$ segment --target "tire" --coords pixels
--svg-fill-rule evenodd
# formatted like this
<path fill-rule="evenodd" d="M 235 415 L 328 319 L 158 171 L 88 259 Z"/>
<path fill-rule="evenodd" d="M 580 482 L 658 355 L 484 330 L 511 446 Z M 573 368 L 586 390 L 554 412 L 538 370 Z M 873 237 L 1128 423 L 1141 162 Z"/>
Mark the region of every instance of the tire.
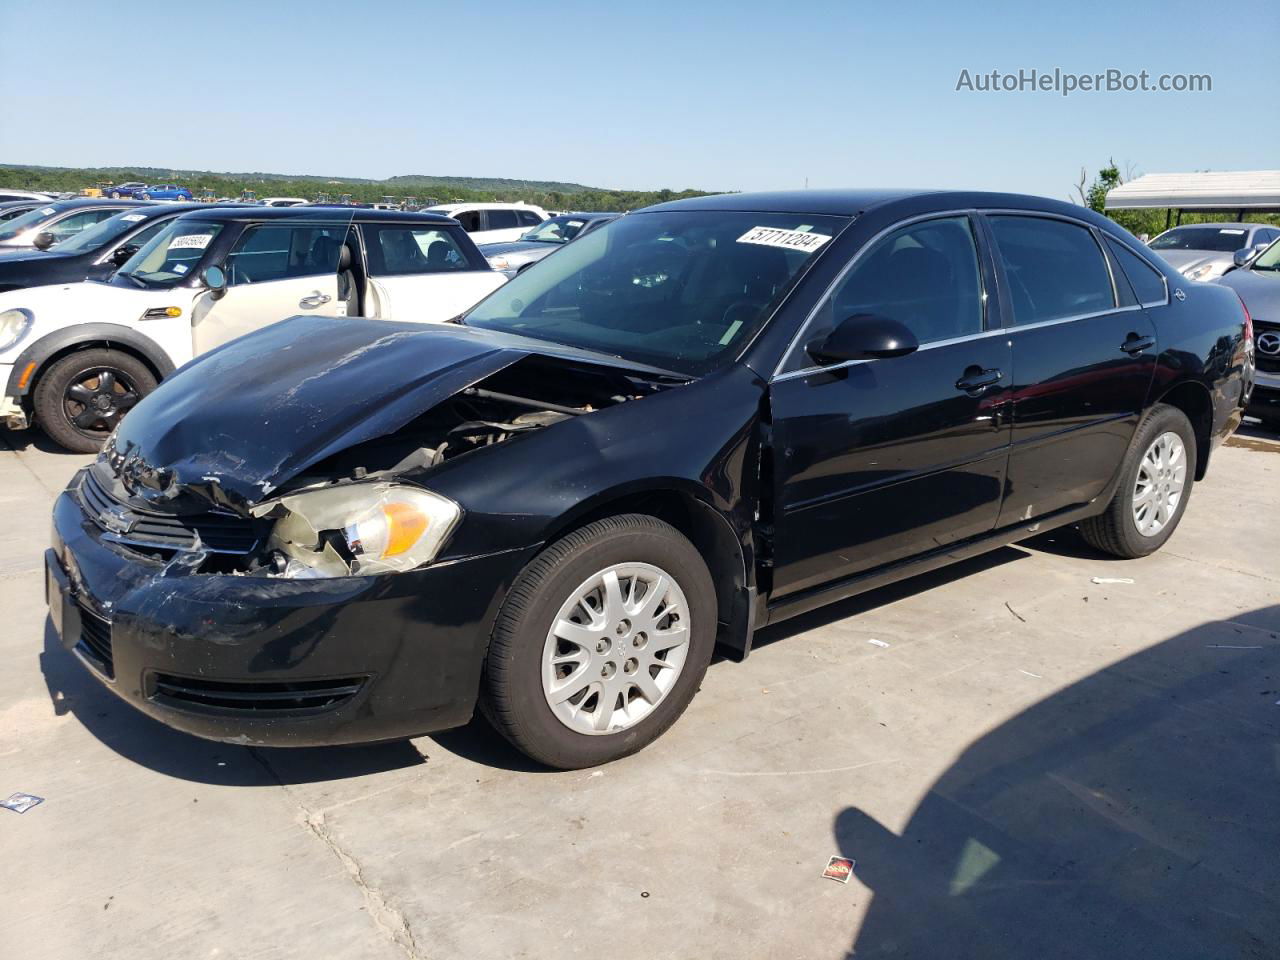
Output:
<path fill-rule="evenodd" d="M 110 199 L 120 199 L 121 197 L 120 192 L 114 191 L 110 193 Z"/>
<path fill-rule="evenodd" d="M 700 684 L 713 653 L 718 607 L 709 569 L 693 545 L 672 526 L 648 515 L 626 514 L 591 523 L 547 547 L 517 577 L 498 616 L 485 665 L 480 707 L 494 727 L 519 749 L 538 762 L 558 769 L 576 769 L 605 763 L 635 753 L 666 731 L 681 716 Z M 622 607 L 610 606 L 601 591 L 597 630 L 601 636 L 593 650 L 550 636 L 554 624 L 564 628 L 564 612 L 587 584 L 616 567 Z M 649 620 L 645 608 L 651 590 L 662 590 L 669 599 L 682 596 L 687 606 L 672 619 Z M 563 688 L 588 683 L 590 692 L 553 709 L 550 699 L 558 682 Z M 550 666 L 546 658 L 567 650 L 582 658 L 570 665 Z M 606 695 L 614 698 L 607 717 L 625 714 L 624 721 L 600 724 L 590 718 L 603 715 Z M 688 640 L 680 647 L 666 648 L 660 638 L 679 634 L 682 623 Z M 652 692 L 666 682 L 655 702 L 642 694 L 638 682 L 641 669 Z M 612 620 L 604 615 L 611 609 L 625 611 L 630 619 Z M 662 595 L 654 593 L 657 612 L 671 611 Z M 684 658 L 667 680 L 668 663 Z M 656 579 L 638 593 L 642 576 Z M 587 608 L 573 606 L 574 615 L 581 618 Z M 581 634 L 591 634 L 590 623 Z"/>
<path fill-rule="evenodd" d="M 102 348 L 94 348 L 74 352 L 54 362 L 41 376 L 35 387 L 33 398 L 36 422 L 47 435 L 65 449 L 80 453 L 96 452 L 118 422 L 137 401 L 156 388 L 157 382 L 149 368 L 139 359 L 128 353 Z M 87 400 L 83 404 L 73 398 L 73 392 Z M 102 378 L 102 374 L 110 374 L 111 384 Z M 82 415 L 82 424 L 77 424 L 76 417 Z M 73 391 L 78 384 L 84 391 Z"/>
<path fill-rule="evenodd" d="M 1085 540 L 1096 549 L 1127 560 L 1149 555 L 1161 547 L 1173 533 L 1186 509 L 1194 481 L 1197 461 L 1196 439 L 1191 423 L 1182 411 L 1172 406 L 1157 404 L 1140 423 L 1125 458 L 1118 487 L 1111 501 L 1102 513 L 1081 522 L 1080 531 Z M 1153 502 L 1167 504 L 1167 496 L 1158 488 L 1167 483 L 1171 491 L 1176 485 L 1178 465 L 1173 467 L 1170 476 L 1161 477 L 1148 470 L 1144 473 L 1144 461 L 1157 442 L 1163 441 L 1169 433 L 1181 442 L 1180 464 L 1182 480 L 1176 504 L 1163 523 L 1145 533 L 1140 529 L 1135 502 L 1140 475 L 1144 478 L 1144 488 L 1154 489 Z M 1148 506 L 1146 516 L 1150 522 L 1155 506 Z"/>
<path fill-rule="evenodd" d="M 139 199 L 146 201 L 152 199 L 149 193 L 144 192 L 139 195 Z"/>

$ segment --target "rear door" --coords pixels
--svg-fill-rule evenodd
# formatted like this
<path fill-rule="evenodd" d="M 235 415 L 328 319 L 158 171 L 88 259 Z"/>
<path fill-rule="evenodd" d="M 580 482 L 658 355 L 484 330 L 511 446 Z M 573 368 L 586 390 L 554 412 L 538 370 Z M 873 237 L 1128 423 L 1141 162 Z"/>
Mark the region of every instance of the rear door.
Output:
<path fill-rule="evenodd" d="M 506 277 L 489 268 L 486 261 L 461 241 L 457 228 L 397 223 L 364 223 L 360 229 L 364 239 L 370 296 L 366 296 L 366 314 L 384 319 L 438 322 L 457 316 L 502 284 Z"/>
<path fill-rule="evenodd" d="M 249 225 L 234 243 L 223 264 L 227 279 L 227 291 L 220 300 L 207 300 L 193 315 L 194 348 L 197 355 L 268 324 L 299 314 L 346 315 L 345 301 L 339 298 L 337 268 L 350 223 L 287 220 Z"/>
<path fill-rule="evenodd" d="M 1087 503 L 1102 491 L 1124 457 L 1149 391 L 1158 352 L 1154 325 L 1106 253 L 1100 233 L 1090 226 L 1065 218 L 1018 213 L 991 213 L 985 216 L 1001 277 L 1013 354 L 1012 438 L 1006 495 L 1000 518 L 1002 527 Z"/>
<path fill-rule="evenodd" d="M 921 348 L 905 357 L 857 361 L 823 368 L 801 357 L 798 369 L 785 369 L 771 384 L 775 489 L 774 598 L 785 596 L 990 532 L 998 519 L 1010 434 L 1002 414 L 1010 380 L 1011 353 L 994 305 L 991 263 L 979 250 L 973 220 L 965 214 L 951 214 L 904 225 L 858 256 L 802 336 L 807 342 L 847 317 L 875 313 L 904 323 L 920 340 Z"/>

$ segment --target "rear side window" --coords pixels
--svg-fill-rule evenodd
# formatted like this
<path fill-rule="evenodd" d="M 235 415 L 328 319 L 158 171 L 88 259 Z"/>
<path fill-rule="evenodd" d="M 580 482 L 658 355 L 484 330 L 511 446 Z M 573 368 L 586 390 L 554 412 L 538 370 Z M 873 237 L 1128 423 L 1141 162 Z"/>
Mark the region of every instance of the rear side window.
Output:
<path fill-rule="evenodd" d="M 268 282 L 293 278 L 336 273 L 342 244 L 346 233 L 346 226 L 281 226 L 270 225 L 250 227 L 240 238 L 227 258 L 226 265 L 230 285 Z"/>
<path fill-rule="evenodd" d="M 481 211 L 467 211 L 452 214 L 452 217 L 460 222 L 464 230 L 469 233 L 477 231 L 481 229 Z"/>
<path fill-rule="evenodd" d="M 1129 280 L 1140 304 L 1146 305 L 1166 302 L 1167 294 L 1164 276 L 1122 244 L 1108 237 L 1107 242 L 1113 254 L 1119 262 L 1125 275 Z"/>
<path fill-rule="evenodd" d="M 365 234 L 370 273 L 376 276 L 417 275 L 480 268 L 469 262 L 466 253 L 449 230 L 420 226 L 366 224 L 361 227 Z"/>
<path fill-rule="evenodd" d="M 989 220 L 1008 281 L 1012 300 L 1015 324 L 1021 325 L 1104 312 L 1116 307 L 1110 276 L 1104 257 L 1089 229 L 1065 221 L 1025 216 L 990 216 Z"/>
<path fill-rule="evenodd" d="M 980 333 L 983 328 L 982 289 L 975 242 L 969 218 L 961 216 L 929 220 L 907 226 L 882 239 L 859 260 L 831 297 L 829 322 L 834 325 L 860 313 L 886 316 L 903 324 L 923 343 Z"/>
<path fill-rule="evenodd" d="M 515 228 L 519 225 L 516 215 L 516 211 L 508 209 L 489 209 L 487 213 L 487 229 L 493 230 Z"/>

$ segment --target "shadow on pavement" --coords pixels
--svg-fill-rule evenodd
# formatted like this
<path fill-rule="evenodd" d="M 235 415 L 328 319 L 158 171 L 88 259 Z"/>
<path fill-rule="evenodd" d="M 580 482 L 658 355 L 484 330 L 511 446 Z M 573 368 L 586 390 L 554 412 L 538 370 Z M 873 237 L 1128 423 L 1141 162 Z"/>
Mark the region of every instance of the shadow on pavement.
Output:
<path fill-rule="evenodd" d="M 849 956 L 908 958 L 1151 958 L 1155 960 L 1259 959 L 1280 956 L 1280 716 L 1280 604 L 1197 627 L 1097 672 L 1038 703 L 972 744 L 935 783 L 899 835 L 854 806 L 840 813 L 833 828 L 840 854 L 857 860 L 855 874 L 874 894 Z"/>
<path fill-rule="evenodd" d="M 26 430 L 12 431 L 0 427 L 0 446 L 6 446 L 10 449 L 19 452 L 32 449 L 47 453 L 71 457 L 82 457 L 86 455 L 71 452 L 62 447 L 51 439 L 40 429 L 34 427 Z"/>
<path fill-rule="evenodd" d="M 207 741 L 172 729 L 144 715 L 110 693 L 73 654 L 64 649 L 51 625 L 47 621 L 40 665 L 54 709 L 60 715 L 71 712 L 90 733 L 121 756 L 163 774 L 188 781 L 235 786 L 271 786 L 337 780 L 400 769 L 426 763 L 424 756 L 408 741 L 369 745 L 315 748 L 253 748 Z"/>

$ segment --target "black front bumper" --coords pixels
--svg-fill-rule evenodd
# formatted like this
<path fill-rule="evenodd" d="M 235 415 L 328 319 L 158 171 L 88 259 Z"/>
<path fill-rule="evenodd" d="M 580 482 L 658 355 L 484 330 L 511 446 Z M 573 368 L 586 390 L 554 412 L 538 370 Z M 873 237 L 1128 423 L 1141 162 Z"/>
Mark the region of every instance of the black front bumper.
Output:
<path fill-rule="evenodd" d="M 499 606 L 528 552 L 517 550 L 460 560 L 404 574 L 309 580 L 187 573 L 104 540 L 71 488 L 54 503 L 53 546 L 46 553 L 48 603 L 64 644 L 113 692 L 143 712 L 177 729 L 214 740 L 278 746 L 310 746 L 403 738 L 465 724 L 472 717 L 488 640 Z"/>

